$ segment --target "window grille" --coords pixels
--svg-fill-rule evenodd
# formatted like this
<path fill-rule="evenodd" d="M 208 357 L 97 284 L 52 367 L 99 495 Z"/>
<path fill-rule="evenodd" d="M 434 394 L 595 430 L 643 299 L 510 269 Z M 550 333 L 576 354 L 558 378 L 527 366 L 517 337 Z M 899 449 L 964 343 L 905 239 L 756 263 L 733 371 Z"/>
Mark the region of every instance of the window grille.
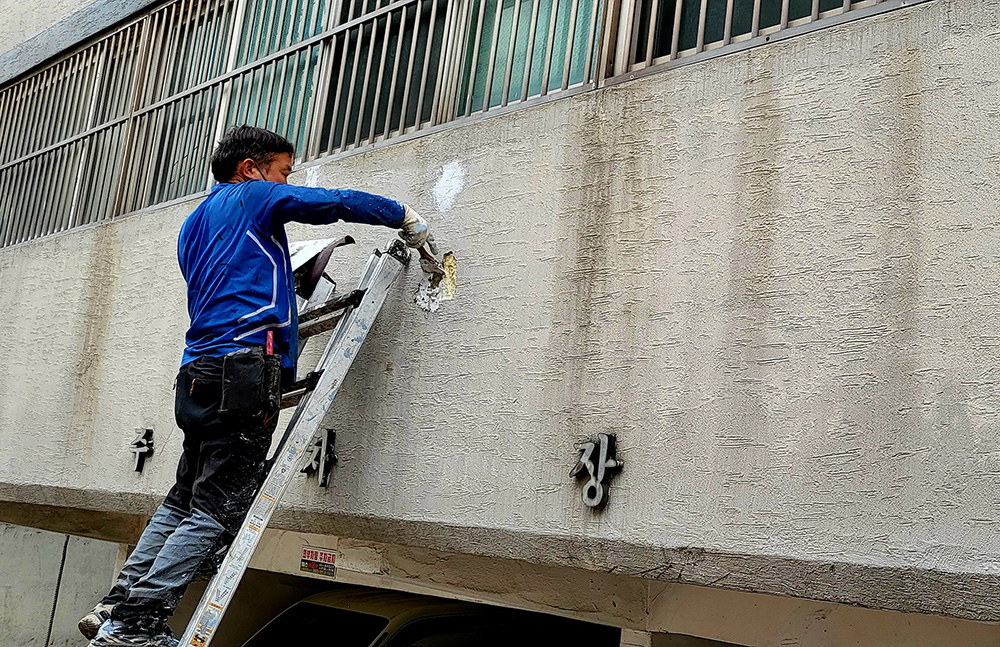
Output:
<path fill-rule="evenodd" d="M 0 127 L 5 145 L 0 155 L 0 247 L 101 220 L 111 214 L 119 181 L 123 143 L 144 37 L 144 23 L 137 22 L 0 91 Z"/>
<path fill-rule="evenodd" d="M 243 123 L 270 128 L 295 142 L 301 161 L 337 154 L 428 130 L 438 125 L 630 78 L 636 71 L 663 68 L 757 44 L 778 36 L 923 0 L 518 0 L 170 0 L 0 91 L 0 248 L 205 191 L 212 183 L 208 162 L 214 145 L 229 127 Z"/>
<path fill-rule="evenodd" d="M 708 52 L 718 55 L 771 41 L 781 36 L 792 35 L 811 29 L 905 5 L 901 0 L 636 0 L 626 5 L 621 16 L 623 37 L 618 44 L 625 55 L 618 60 L 613 74 L 630 79 L 629 73 L 655 66 L 666 68 L 680 63 L 681 59 L 698 60 L 705 58 Z"/>

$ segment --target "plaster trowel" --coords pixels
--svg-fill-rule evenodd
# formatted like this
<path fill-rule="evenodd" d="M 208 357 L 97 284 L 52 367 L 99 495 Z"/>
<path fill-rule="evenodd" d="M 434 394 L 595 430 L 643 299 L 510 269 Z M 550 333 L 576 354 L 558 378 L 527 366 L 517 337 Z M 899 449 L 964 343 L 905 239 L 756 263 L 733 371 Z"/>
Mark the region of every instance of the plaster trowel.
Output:
<path fill-rule="evenodd" d="M 445 267 L 442 262 L 438 261 L 426 248 L 426 246 L 421 246 L 419 249 L 421 270 L 425 273 L 431 275 L 432 287 L 436 287 L 446 275 Z"/>

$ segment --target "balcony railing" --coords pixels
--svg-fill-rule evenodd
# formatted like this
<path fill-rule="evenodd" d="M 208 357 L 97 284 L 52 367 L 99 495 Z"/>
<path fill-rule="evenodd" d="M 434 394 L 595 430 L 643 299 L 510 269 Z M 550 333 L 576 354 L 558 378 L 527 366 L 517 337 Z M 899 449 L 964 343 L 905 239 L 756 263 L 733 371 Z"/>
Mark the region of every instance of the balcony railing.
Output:
<path fill-rule="evenodd" d="M 518 106 L 593 89 L 649 69 L 660 69 L 768 41 L 775 34 L 788 34 L 901 6 L 901 0 L 515 0 L 172 0 L 85 44 L 33 74 L 0 88 L 0 247 L 116 217 L 207 190 L 212 182 L 208 163 L 214 145 L 229 127 L 243 123 L 262 126 L 283 134 L 297 144 L 300 161 L 341 154 Z"/>

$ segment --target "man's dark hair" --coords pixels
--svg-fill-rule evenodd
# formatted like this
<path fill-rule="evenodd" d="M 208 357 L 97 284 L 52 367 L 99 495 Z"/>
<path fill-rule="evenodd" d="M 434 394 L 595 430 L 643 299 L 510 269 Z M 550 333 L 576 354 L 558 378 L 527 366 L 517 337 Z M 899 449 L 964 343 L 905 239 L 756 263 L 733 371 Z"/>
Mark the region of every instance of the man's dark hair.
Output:
<path fill-rule="evenodd" d="M 276 155 L 288 152 L 294 159 L 296 147 L 283 136 L 265 129 L 245 125 L 232 128 L 221 140 L 212 157 L 211 168 L 216 181 L 222 183 L 231 181 L 236 172 L 237 165 L 245 159 L 252 159 L 262 168 L 268 167 Z"/>

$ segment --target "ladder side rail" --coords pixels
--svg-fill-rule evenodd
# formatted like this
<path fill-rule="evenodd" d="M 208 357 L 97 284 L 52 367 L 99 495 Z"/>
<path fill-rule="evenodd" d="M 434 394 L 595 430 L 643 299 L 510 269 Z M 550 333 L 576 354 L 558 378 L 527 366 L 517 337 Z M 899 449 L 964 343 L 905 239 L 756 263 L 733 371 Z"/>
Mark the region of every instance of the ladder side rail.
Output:
<path fill-rule="evenodd" d="M 343 332 L 353 323 L 354 307 L 348 307 L 334 329 L 316 366 L 316 371 L 321 371 L 326 364 L 333 348 L 338 344 L 343 337 Z M 276 446 L 269 463 L 274 462 L 285 445 L 309 399 L 312 394 L 319 389 L 319 382 L 315 389 L 302 395 L 280 441 Z M 369 258 L 358 284 L 357 289 L 367 290 L 371 283 L 373 275 L 380 266 L 381 259 L 389 253 L 376 248 Z M 300 339 L 299 351 L 301 355 L 302 344 Z"/>

